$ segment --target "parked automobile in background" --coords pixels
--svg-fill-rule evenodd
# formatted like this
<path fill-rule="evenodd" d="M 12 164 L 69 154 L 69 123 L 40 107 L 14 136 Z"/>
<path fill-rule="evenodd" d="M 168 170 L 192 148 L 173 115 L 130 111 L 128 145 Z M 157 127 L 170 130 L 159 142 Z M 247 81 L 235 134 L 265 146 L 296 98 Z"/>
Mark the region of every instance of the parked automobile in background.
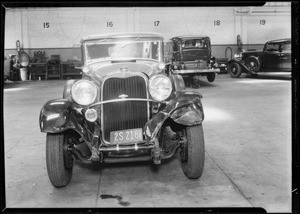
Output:
<path fill-rule="evenodd" d="M 83 57 L 83 75 L 81 80 L 68 80 L 65 85 L 62 99 L 49 100 L 41 109 L 39 120 L 41 131 L 47 133 L 46 140 L 46 159 L 48 175 L 54 187 L 62 187 L 68 184 L 72 175 L 74 157 L 84 162 L 115 163 L 143 161 L 151 161 L 157 165 L 164 159 L 170 158 L 179 151 L 182 170 L 188 178 L 195 179 L 200 177 L 203 171 L 205 154 L 204 147 L 204 138 L 202 124 L 204 117 L 201 100 L 202 95 L 197 92 L 186 90 L 184 82 L 180 75 L 166 75 L 163 52 L 163 38 L 160 34 L 146 33 L 134 33 L 130 34 L 115 34 L 85 37 L 81 42 Z M 79 149 L 81 144 L 86 144 L 89 150 L 88 155 L 84 155 Z M 168 136 L 166 129 L 172 134 Z"/>
<path fill-rule="evenodd" d="M 169 42 L 166 45 L 166 58 L 167 68 L 169 73 L 181 75 L 184 79 L 186 84 L 188 85 L 192 83 L 194 77 L 199 76 L 206 76 L 209 82 L 214 82 L 216 74 L 220 72 L 218 65 L 216 62 L 216 58 L 211 55 L 211 42 L 209 36 L 201 36 L 178 36 L 171 38 Z"/>
<path fill-rule="evenodd" d="M 243 72 L 252 75 L 256 75 L 262 72 L 291 72 L 292 68 L 291 63 L 291 39 L 281 39 L 277 40 L 274 40 L 266 42 L 262 51 L 246 51 L 242 52 L 233 59 L 228 62 L 228 72 L 232 78 L 238 78 Z"/>

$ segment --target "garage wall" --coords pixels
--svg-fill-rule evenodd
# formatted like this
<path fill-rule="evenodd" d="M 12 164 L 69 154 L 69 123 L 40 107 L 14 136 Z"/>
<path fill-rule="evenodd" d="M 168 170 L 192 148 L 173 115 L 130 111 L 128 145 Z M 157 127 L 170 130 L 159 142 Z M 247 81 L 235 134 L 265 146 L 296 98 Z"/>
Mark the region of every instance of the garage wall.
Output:
<path fill-rule="evenodd" d="M 103 8 L 15 8 L 6 10 L 5 31 L 5 54 L 15 53 L 15 44 L 16 40 L 20 40 L 25 51 L 32 55 L 35 50 L 45 50 L 47 55 L 56 54 L 60 54 L 63 61 L 72 59 L 72 48 L 74 44 L 78 44 L 82 37 L 91 34 L 97 34 L 113 32 L 157 32 L 163 34 L 166 40 L 176 35 L 199 34 L 210 36 L 213 47 L 213 54 L 217 57 L 224 57 L 226 48 L 230 46 L 233 54 L 237 51 L 236 40 L 237 35 L 241 35 L 242 40 L 245 49 L 260 49 L 267 40 L 291 37 L 291 18 L 290 5 L 279 7 L 269 6 L 267 7 L 246 7 L 242 8 L 228 7 L 167 7 L 157 8 L 153 7 Z"/>

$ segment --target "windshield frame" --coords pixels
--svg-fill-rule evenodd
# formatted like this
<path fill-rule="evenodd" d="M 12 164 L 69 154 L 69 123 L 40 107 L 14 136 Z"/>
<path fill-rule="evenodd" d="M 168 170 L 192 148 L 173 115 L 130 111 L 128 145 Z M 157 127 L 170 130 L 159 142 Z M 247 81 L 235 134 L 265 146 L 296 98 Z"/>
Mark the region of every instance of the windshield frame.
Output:
<path fill-rule="evenodd" d="M 207 37 L 201 37 L 197 38 L 182 38 L 180 44 L 180 46 L 183 48 L 181 49 L 187 50 L 196 49 L 209 50 L 211 48 L 210 39 Z M 187 47 L 185 43 L 187 42 L 191 42 L 192 41 L 196 42 L 196 40 L 200 40 L 200 41 L 205 43 L 207 46 L 205 47 L 204 45 L 200 47 L 198 47 L 195 45 L 189 46 Z"/>
<path fill-rule="evenodd" d="M 91 39 L 83 41 L 82 42 L 82 48 L 84 64 L 87 66 L 91 65 L 98 62 L 124 61 L 133 60 L 141 60 L 157 62 L 158 63 L 163 62 L 163 41 L 161 38 L 157 37 L 126 37 L 124 38 L 107 38 Z M 111 58 L 110 57 L 104 58 L 94 59 L 92 60 L 88 59 L 88 53 L 87 46 L 94 43 L 95 44 L 99 44 L 104 43 L 102 44 L 124 43 L 147 42 L 157 42 L 158 44 L 157 51 L 158 57 L 158 59 L 145 58 L 135 57 L 131 57 Z"/>

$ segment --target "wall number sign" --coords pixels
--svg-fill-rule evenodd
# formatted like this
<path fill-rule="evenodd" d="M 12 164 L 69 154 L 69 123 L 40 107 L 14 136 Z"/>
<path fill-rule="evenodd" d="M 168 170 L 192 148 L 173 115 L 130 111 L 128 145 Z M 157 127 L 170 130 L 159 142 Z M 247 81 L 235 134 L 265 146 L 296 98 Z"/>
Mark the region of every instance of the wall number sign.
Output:
<path fill-rule="evenodd" d="M 113 23 L 114 22 L 111 21 L 107 22 L 107 27 L 113 27 Z"/>
<path fill-rule="evenodd" d="M 214 26 L 220 26 L 221 25 L 221 21 L 219 20 L 214 20 Z"/>
<path fill-rule="evenodd" d="M 50 26 L 49 22 L 45 22 L 44 24 L 43 22 L 43 27 L 45 28 L 49 28 Z"/>
<path fill-rule="evenodd" d="M 262 19 L 261 21 L 260 19 L 260 25 L 265 25 L 266 24 L 266 20 Z"/>
<path fill-rule="evenodd" d="M 158 26 L 160 23 L 160 21 L 154 21 L 154 26 Z"/>

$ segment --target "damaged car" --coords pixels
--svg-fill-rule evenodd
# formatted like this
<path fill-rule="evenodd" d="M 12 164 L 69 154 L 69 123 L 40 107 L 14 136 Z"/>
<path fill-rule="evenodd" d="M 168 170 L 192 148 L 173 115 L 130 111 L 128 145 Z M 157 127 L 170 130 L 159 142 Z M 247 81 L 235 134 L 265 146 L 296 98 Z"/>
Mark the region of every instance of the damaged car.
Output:
<path fill-rule="evenodd" d="M 50 100 L 41 109 L 39 118 L 40 130 L 46 134 L 46 162 L 49 179 L 54 187 L 64 187 L 70 182 L 75 159 L 84 163 L 98 163 L 103 164 L 147 161 L 151 164 L 158 165 L 177 154 L 182 169 L 187 178 L 194 180 L 202 176 L 204 165 L 205 149 L 202 123 L 204 119 L 204 114 L 201 100 L 202 94 L 190 90 L 186 90 L 184 82 L 180 75 L 166 75 L 163 51 L 163 36 L 155 33 L 130 33 L 124 34 L 95 35 L 86 37 L 81 40 L 82 64 L 82 79 L 76 80 L 68 80 L 65 85 L 62 98 Z M 79 145 L 86 145 L 89 152 L 85 155 Z"/>

